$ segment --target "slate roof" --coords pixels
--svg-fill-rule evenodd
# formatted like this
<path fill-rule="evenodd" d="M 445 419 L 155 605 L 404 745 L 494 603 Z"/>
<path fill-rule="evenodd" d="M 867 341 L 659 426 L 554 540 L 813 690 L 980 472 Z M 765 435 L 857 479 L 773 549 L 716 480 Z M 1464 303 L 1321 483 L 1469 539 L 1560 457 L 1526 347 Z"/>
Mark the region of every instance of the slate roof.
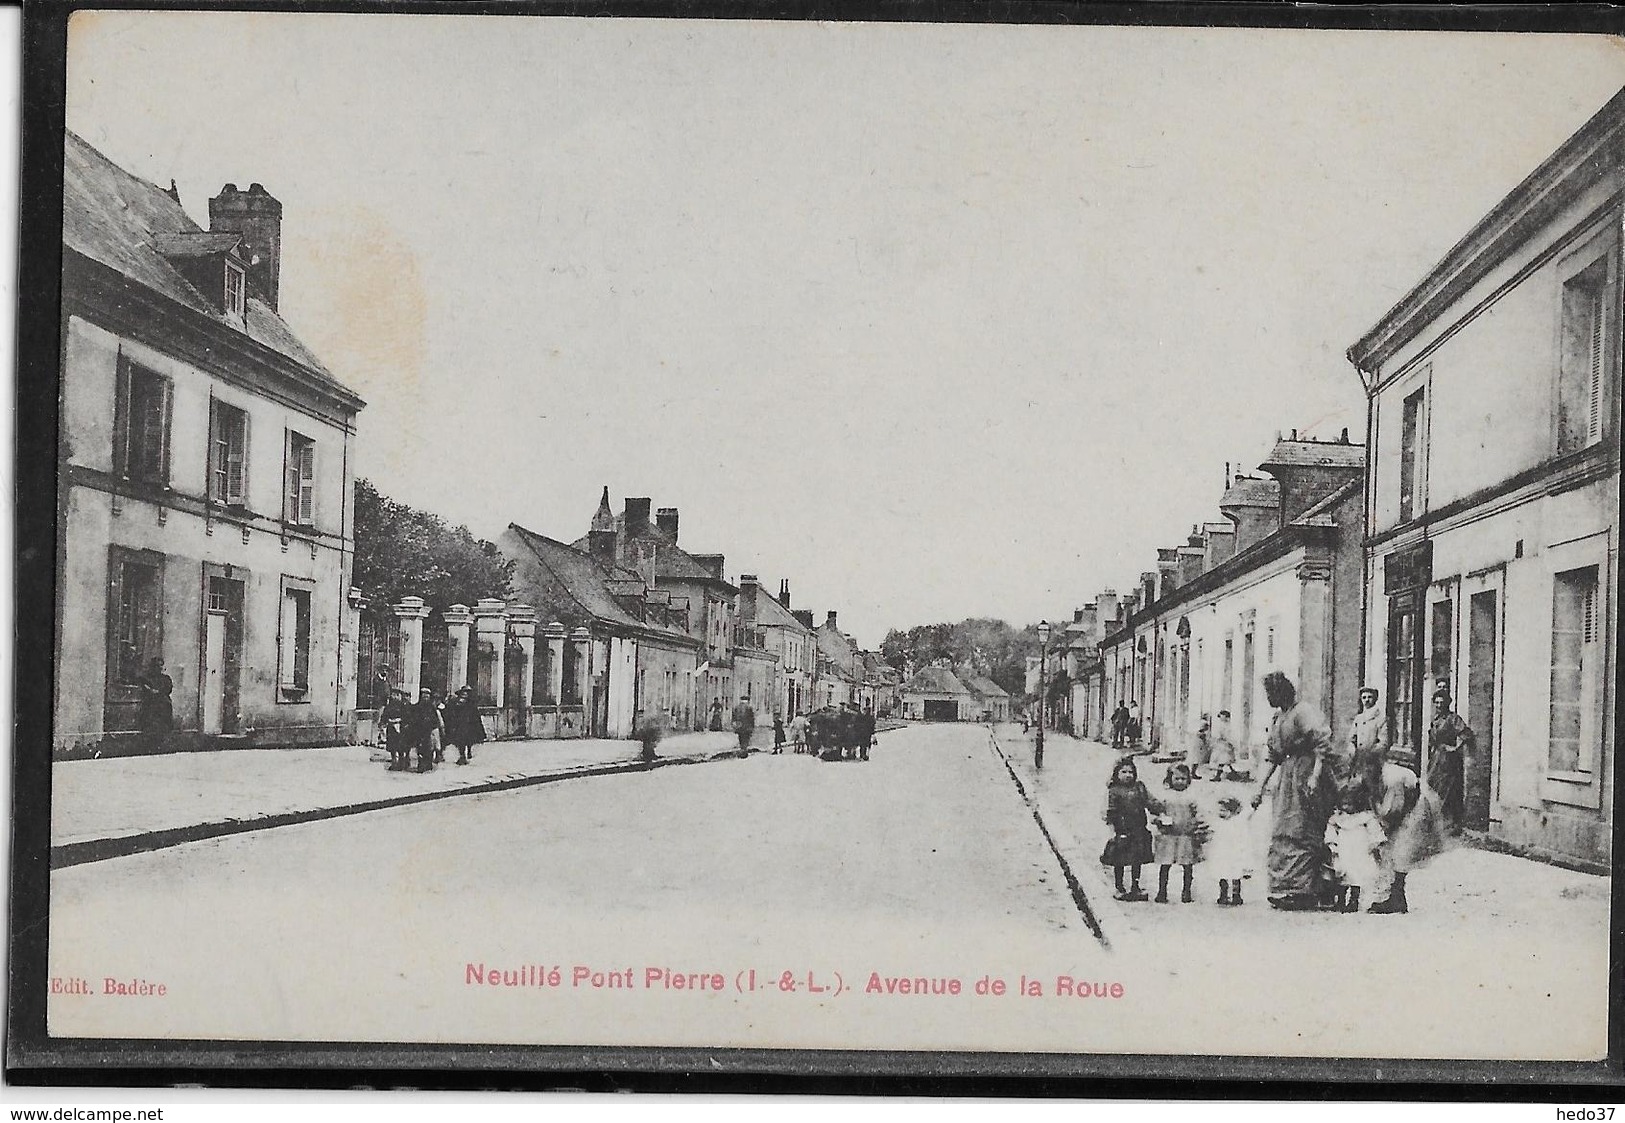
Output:
<path fill-rule="evenodd" d="M 634 572 L 617 567 L 608 572 L 584 551 L 511 523 L 510 527 L 544 569 L 553 575 L 558 589 L 581 608 L 586 614 L 609 623 L 693 640 L 687 633 L 643 622 L 623 609 L 613 596 L 610 587 L 612 581 L 641 581 Z"/>
<path fill-rule="evenodd" d="M 251 339 L 305 368 L 316 380 L 360 403 L 360 399 L 333 376 L 273 310 L 251 290 L 247 296 L 245 322 L 241 327 L 211 300 L 204 297 L 171 262 L 169 255 L 191 257 L 227 251 L 239 238 L 234 234 L 213 234 L 200 228 L 168 192 L 125 171 L 69 130 L 65 134 L 63 246 L 234 331 L 245 331 Z"/>
<path fill-rule="evenodd" d="M 982 696 L 995 698 L 1002 697 L 1009 697 L 1008 692 L 986 676 L 975 676 L 968 681 L 968 685 L 973 692 Z"/>
<path fill-rule="evenodd" d="M 923 693 L 945 693 L 967 695 L 973 694 L 949 669 L 942 667 L 926 667 L 918 671 L 903 688 L 904 692 Z"/>
<path fill-rule="evenodd" d="M 625 520 L 623 514 L 614 516 L 613 524 L 617 537 L 617 550 L 624 562 L 624 552 L 629 542 L 652 542 L 656 545 L 655 562 L 656 577 L 715 582 L 734 587 L 724 579 L 717 577 L 702 565 L 690 554 L 677 545 L 654 523 L 648 523 L 646 530 L 630 539 L 625 532 Z M 589 538 L 584 536 L 570 544 L 573 548 L 584 551 L 588 548 Z"/>
<path fill-rule="evenodd" d="M 1278 440 L 1268 457 L 1259 466 L 1261 470 L 1271 466 L 1327 466 L 1351 468 L 1363 468 L 1365 461 L 1365 446 L 1347 443 L 1295 440 Z"/>
<path fill-rule="evenodd" d="M 1281 487 L 1277 480 L 1242 477 L 1234 480 L 1221 499 L 1219 504 L 1221 508 L 1232 505 L 1279 506 Z"/>

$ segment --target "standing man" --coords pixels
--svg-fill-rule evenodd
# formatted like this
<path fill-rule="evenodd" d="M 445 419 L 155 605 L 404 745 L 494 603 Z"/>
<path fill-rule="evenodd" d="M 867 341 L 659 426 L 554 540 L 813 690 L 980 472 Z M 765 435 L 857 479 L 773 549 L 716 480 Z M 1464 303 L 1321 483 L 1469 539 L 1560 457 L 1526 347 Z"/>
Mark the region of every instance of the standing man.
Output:
<path fill-rule="evenodd" d="M 1365 686 L 1359 692 L 1360 711 L 1352 721 L 1347 741 L 1350 763 L 1348 771 L 1351 778 L 1370 787 L 1374 784 L 1383 767 L 1388 740 L 1386 716 L 1378 706 L 1379 692 L 1375 687 Z"/>
<path fill-rule="evenodd" d="M 1447 830 L 1453 835 L 1461 832 L 1464 816 L 1464 754 L 1476 752 L 1476 736 L 1463 718 L 1454 711 L 1448 686 L 1441 681 L 1433 696 L 1435 715 L 1429 730 L 1428 783 L 1439 798 Z"/>
<path fill-rule="evenodd" d="M 1111 714 L 1112 744 L 1114 749 L 1120 750 L 1125 746 L 1129 716 L 1129 711 L 1121 699 Z"/>
<path fill-rule="evenodd" d="M 1140 707 L 1137 700 L 1130 700 L 1126 725 L 1127 735 L 1131 748 L 1138 749 L 1140 745 L 1142 734 L 1142 728 Z"/>
<path fill-rule="evenodd" d="M 741 696 L 731 713 L 731 727 L 738 737 L 740 753 L 748 753 L 751 736 L 754 732 L 756 723 L 756 715 L 746 696 Z"/>

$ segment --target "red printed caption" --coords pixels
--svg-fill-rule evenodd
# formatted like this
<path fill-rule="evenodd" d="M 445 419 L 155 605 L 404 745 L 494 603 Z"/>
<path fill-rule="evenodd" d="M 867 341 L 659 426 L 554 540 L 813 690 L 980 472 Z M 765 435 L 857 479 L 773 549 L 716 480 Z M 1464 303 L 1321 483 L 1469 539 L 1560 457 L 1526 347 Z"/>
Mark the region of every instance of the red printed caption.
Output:
<path fill-rule="evenodd" d="M 568 990 L 718 993 L 730 990 L 741 994 L 764 993 L 833 997 L 856 991 L 864 995 L 887 998 L 942 996 L 1115 999 L 1123 999 L 1126 989 L 1120 981 L 1089 979 L 1062 974 L 1042 979 L 1020 974 L 1013 983 L 988 974 L 968 982 L 953 976 L 885 975 L 875 971 L 853 984 L 837 970 L 807 969 L 680 970 L 664 966 L 605 968 L 587 965 L 524 964 L 516 966 L 496 966 L 471 962 L 465 964 L 464 986 L 480 988 L 518 988 Z"/>

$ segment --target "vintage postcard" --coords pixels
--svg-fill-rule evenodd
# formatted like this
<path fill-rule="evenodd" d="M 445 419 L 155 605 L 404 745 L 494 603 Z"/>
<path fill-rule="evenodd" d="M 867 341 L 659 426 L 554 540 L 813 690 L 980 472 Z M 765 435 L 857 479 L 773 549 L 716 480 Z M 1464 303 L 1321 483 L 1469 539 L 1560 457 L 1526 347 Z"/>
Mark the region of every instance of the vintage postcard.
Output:
<path fill-rule="evenodd" d="M 46 1025 L 51 1042 L 439 1046 L 429 1065 L 498 1045 L 793 1051 L 804 1071 L 876 1057 L 1044 1058 L 1049 1072 L 1085 1056 L 1602 1062 L 1608 1055 L 1625 207 L 1625 52 L 1604 35 L 84 9 L 66 21 L 52 729 L 18 753 L 51 758 Z"/>

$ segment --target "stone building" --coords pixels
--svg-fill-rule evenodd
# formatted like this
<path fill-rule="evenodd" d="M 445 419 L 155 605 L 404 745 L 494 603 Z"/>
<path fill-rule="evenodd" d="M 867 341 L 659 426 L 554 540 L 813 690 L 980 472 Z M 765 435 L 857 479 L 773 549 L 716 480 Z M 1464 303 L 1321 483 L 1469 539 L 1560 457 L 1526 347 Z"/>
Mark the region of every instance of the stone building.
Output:
<path fill-rule="evenodd" d="M 636 572 L 579 549 L 512 524 L 496 543 L 515 564 L 512 587 L 525 604 L 521 617 L 534 622 L 534 670 L 530 676 L 497 675 L 513 682 L 517 698 L 481 697 L 485 703 L 504 709 L 525 708 L 524 734 L 539 737 L 631 736 L 638 715 L 658 716 L 672 728 L 691 729 L 696 721 L 694 679 L 704 642 L 687 631 L 688 610 Z"/>
<path fill-rule="evenodd" d="M 1103 732 L 1118 702 L 1139 701 L 1145 743 L 1167 751 L 1190 751 L 1203 714 L 1230 713 L 1230 739 L 1252 760 L 1260 759 L 1271 716 L 1262 688 L 1264 674 L 1279 669 L 1296 684 L 1300 697 L 1325 711 L 1336 732 L 1345 730 L 1356 709 L 1359 678 L 1358 628 L 1361 615 L 1364 448 L 1348 442 L 1346 431 L 1338 441 L 1280 438 L 1260 468 L 1271 477 L 1233 476 L 1219 504 L 1232 530 L 1194 529 L 1184 545 L 1159 551 L 1159 570 L 1146 572 L 1117 623 L 1101 639 L 1096 677 Z"/>
<path fill-rule="evenodd" d="M 171 679 L 174 734 L 148 746 L 323 744 L 347 738 L 355 696 L 349 586 L 353 556 L 351 462 L 360 398 L 331 375 L 278 315 L 282 206 L 256 182 L 243 192 L 230 183 L 210 202 L 208 231 L 186 213 L 173 186 L 167 191 L 127 173 L 70 131 L 65 140 L 63 233 L 61 397 L 54 748 L 60 752 L 113 752 L 135 744 L 142 679 L 155 661 Z"/>
<path fill-rule="evenodd" d="M 813 686 L 817 665 L 817 641 L 813 630 L 792 611 L 789 581 L 781 580 L 777 597 L 768 597 L 754 575 L 741 575 L 739 582 L 738 615 L 742 627 L 754 629 L 762 635 L 765 649 L 777 657 L 773 709 L 787 720 L 812 708 Z"/>
<path fill-rule="evenodd" d="M 977 720 L 982 712 L 983 701 L 974 693 L 947 667 L 930 666 L 921 669 L 907 682 L 903 684 L 900 691 L 902 715 L 906 720 L 937 720 L 944 721 Z"/>
<path fill-rule="evenodd" d="M 648 497 L 626 498 L 622 515 L 613 515 L 606 486 L 587 535 L 571 544 L 575 549 L 585 551 L 606 566 L 614 566 L 638 574 L 647 586 L 667 595 L 671 608 L 683 615 L 685 632 L 702 641 L 702 659 L 693 679 L 692 724 L 696 729 L 706 724 L 713 709 L 719 705 L 724 717 L 745 688 L 735 684 L 736 608 L 737 587 L 724 578 L 724 554 L 692 554 L 679 546 L 679 510 L 665 507 L 651 515 L 651 501 Z"/>
<path fill-rule="evenodd" d="M 1465 762 L 1466 825 L 1515 845 L 1601 867 L 1611 861 L 1617 631 L 1621 341 L 1621 231 L 1625 218 L 1625 96 L 1622 92 L 1489 212 L 1348 353 L 1367 393 L 1372 454 L 1368 469 L 1365 663 L 1366 680 L 1383 687 L 1395 735 L 1426 757 L 1431 694 L 1447 682 L 1478 743 Z"/>

